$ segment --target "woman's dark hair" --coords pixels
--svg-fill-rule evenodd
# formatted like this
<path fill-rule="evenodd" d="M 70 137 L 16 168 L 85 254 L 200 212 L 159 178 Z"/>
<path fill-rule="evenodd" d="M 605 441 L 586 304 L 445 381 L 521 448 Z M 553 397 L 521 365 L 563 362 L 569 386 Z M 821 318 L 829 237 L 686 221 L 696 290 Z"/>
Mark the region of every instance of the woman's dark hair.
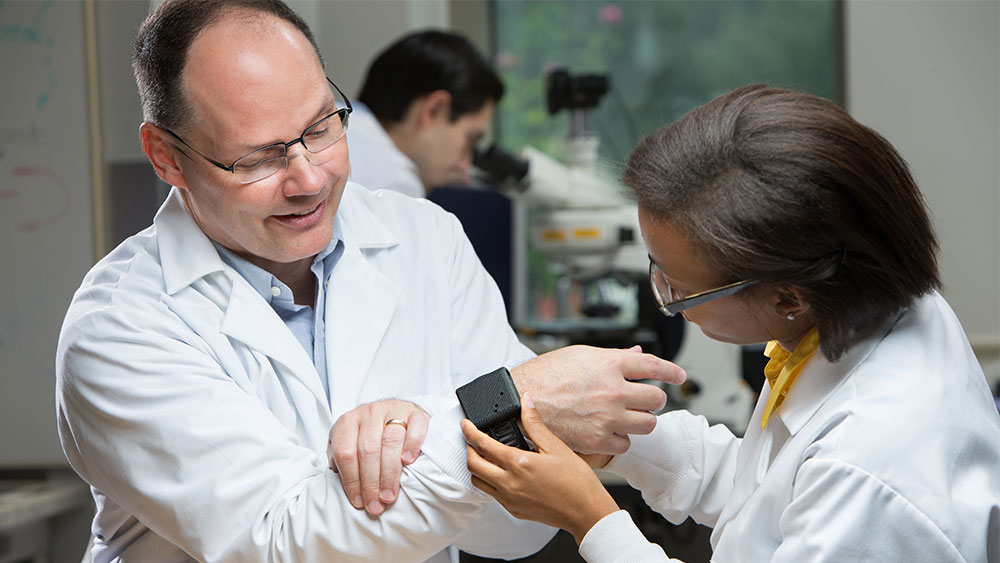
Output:
<path fill-rule="evenodd" d="M 140 27 L 134 41 L 133 66 L 145 120 L 167 128 L 182 128 L 192 119 L 193 111 L 183 89 L 182 77 L 190 46 L 199 33 L 220 20 L 225 15 L 239 9 L 246 10 L 249 17 L 270 14 L 290 23 L 306 37 L 316 52 L 322 66 L 322 57 L 314 38 L 306 23 L 280 0 L 166 0 L 150 13 Z"/>
<path fill-rule="evenodd" d="M 630 156 L 622 180 L 640 207 L 683 232 L 702 253 L 707 265 L 726 282 L 753 278 L 765 283 L 788 284 L 799 288 L 816 315 L 823 355 L 835 362 L 853 345 L 859 330 L 893 316 L 919 296 L 941 286 L 936 259 L 937 245 L 925 204 L 904 160 L 882 136 L 856 121 L 834 103 L 816 96 L 753 84 L 718 97 L 644 139 Z"/>
<path fill-rule="evenodd" d="M 450 120 L 454 121 L 466 114 L 480 111 L 488 101 L 499 102 L 504 92 L 502 83 L 487 61 L 482 57 L 471 43 L 461 36 L 443 31 L 427 30 L 406 35 L 379 54 L 371 64 L 358 97 L 383 124 L 400 122 L 413 101 L 436 90 L 445 90 L 451 94 Z"/>

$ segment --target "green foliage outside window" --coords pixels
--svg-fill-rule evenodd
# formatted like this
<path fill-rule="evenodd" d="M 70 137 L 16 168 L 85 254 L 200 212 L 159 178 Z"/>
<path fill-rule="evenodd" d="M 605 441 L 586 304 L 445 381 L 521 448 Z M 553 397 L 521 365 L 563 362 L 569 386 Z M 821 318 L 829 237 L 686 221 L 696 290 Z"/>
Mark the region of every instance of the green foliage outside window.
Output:
<path fill-rule="evenodd" d="M 839 102 L 838 4 L 832 0 L 728 1 L 623 1 L 617 2 L 500 0 L 493 4 L 496 42 L 496 61 L 507 89 L 498 114 L 498 131 L 501 144 L 511 150 L 530 144 L 557 158 L 564 157 L 564 138 L 567 127 L 566 111 L 551 117 L 545 108 L 544 75 L 553 66 L 566 66 L 572 74 L 610 73 L 611 90 L 593 114 L 592 126 L 601 138 L 601 159 L 616 169 L 641 137 L 716 95 L 748 83 L 762 82 L 807 91 Z"/>

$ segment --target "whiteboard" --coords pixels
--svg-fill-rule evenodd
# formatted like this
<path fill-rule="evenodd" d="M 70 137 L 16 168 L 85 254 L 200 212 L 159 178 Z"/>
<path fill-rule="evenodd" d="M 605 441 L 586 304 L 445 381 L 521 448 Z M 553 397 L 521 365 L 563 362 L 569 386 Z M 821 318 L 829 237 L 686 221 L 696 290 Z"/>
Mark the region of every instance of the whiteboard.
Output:
<path fill-rule="evenodd" d="M 94 239 L 83 3 L 46 0 L 0 1 L 0 151 L 0 279 L 4 284 L 0 300 L 0 467 L 65 465 L 56 433 L 54 401 L 54 356 L 59 328 L 73 293 L 94 260 Z"/>

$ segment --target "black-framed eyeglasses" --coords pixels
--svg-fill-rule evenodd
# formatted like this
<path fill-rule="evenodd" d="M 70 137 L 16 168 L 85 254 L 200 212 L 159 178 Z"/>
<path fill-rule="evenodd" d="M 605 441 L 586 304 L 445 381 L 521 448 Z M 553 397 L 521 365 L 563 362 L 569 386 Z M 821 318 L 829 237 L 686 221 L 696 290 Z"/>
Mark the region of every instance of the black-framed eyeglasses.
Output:
<path fill-rule="evenodd" d="M 685 296 L 670 286 L 661 270 L 651 259 L 649 270 L 650 283 L 661 313 L 666 316 L 671 317 L 683 311 L 709 302 L 718 299 L 732 295 L 756 283 L 755 279 L 740 281 L 713 289 Z"/>
<path fill-rule="evenodd" d="M 353 109 L 349 100 L 328 77 L 327 80 L 339 96 L 337 101 L 338 109 L 306 128 L 301 136 L 287 143 L 278 143 L 257 149 L 235 160 L 231 165 L 227 166 L 205 155 L 193 147 L 172 131 L 164 127 L 160 128 L 210 163 L 223 170 L 232 173 L 237 181 L 242 184 L 247 184 L 262 180 L 286 168 L 288 163 L 287 148 L 299 143 L 314 156 L 308 159 L 314 165 L 324 164 L 332 155 L 333 151 L 323 152 L 345 136 L 348 125 L 348 118 Z"/>

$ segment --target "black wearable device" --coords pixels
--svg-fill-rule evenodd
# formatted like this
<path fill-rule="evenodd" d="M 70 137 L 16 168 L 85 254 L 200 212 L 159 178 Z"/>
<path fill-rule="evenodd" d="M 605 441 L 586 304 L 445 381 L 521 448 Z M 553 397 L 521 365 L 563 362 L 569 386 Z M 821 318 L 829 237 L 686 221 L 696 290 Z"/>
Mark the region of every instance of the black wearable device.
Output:
<path fill-rule="evenodd" d="M 479 377 L 469 383 L 458 388 L 456 393 L 466 415 L 478 429 L 504 444 L 526 450 L 532 450 L 518 425 L 521 409 L 519 397 L 510 374 L 506 367 L 501 367 L 494 371 Z"/>

